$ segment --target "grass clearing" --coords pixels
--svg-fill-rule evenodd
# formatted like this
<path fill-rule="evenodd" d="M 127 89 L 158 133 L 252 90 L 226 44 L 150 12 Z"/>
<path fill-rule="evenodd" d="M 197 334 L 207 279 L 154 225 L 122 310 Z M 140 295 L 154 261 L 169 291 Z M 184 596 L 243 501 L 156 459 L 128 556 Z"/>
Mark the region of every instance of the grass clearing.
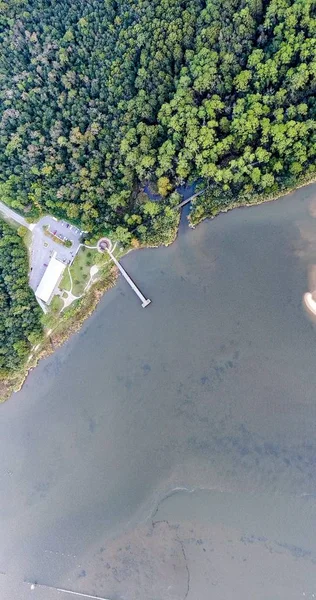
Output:
<path fill-rule="evenodd" d="M 59 313 L 63 307 L 64 304 L 62 299 L 59 295 L 55 295 L 51 302 L 50 307 L 51 311 L 54 313 Z"/>
<path fill-rule="evenodd" d="M 98 253 L 97 250 L 88 249 L 82 246 L 79 250 L 72 265 L 71 265 L 70 269 L 73 282 L 73 286 L 72 293 L 77 296 L 79 296 L 83 294 L 86 286 L 90 278 L 90 269 L 97 261 L 97 257 Z"/>
<path fill-rule="evenodd" d="M 71 287 L 71 282 L 68 268 L 66 268 L 63 275 L 61 282 L 59 287 L 63 290 L 68 291 L 70 291 Z"/>

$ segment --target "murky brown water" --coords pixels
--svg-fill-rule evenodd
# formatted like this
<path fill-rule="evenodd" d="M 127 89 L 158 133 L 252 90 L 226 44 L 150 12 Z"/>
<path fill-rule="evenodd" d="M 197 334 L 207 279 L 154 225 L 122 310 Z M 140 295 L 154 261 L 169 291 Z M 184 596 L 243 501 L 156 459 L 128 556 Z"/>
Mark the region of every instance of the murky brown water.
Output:
<path fill-rule="evenodd" d="M 274 203 L 235 211 L 202 224 L 194 232 L 184 228 L 176 243 L 167 249 L 137 251 L 122 261 L 153 304 L 144 311 L 123 280 L 109 292 L 79 334 L 31 373 L 22 391 L 0 408 L 1 498 L 0 589 L 7 600 L 34 598 L 52 600 L 64 596 L 52 588 L 60 587 L 116 600 L 223 600 L 252 598 L 274 600 L 316 597 L 316 445 L 315 434 L 316 412 L 316 330 L 301 302 L 305 291 L 313 291 L 316 256 L 316 186 L 310 186 Z M 29 584 L 34 581 L 41 584 L 32 591 Z"/>

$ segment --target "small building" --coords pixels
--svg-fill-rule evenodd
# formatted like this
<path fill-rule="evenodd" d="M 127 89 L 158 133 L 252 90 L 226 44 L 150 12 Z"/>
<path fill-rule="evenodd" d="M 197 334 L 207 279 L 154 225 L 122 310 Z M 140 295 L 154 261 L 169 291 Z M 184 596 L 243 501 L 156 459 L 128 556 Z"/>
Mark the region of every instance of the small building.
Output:
<path fill-rule="evenodd" d="M 36 297 L 42 301 L 49 305 L 52 299 L 56 287 L 59 283 L 62 277 L 66 265 L 57 259 L 56 259 L 54 255 L 51 259 L 39 284 L 35 292 Z"/>

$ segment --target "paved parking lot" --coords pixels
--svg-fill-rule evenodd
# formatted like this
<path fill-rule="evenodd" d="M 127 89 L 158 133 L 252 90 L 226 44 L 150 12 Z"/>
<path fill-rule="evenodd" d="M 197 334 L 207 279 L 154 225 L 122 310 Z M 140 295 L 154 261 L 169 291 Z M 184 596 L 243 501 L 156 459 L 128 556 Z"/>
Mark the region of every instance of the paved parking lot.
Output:
<path fill-rule="evenodd" d="M 24 226 L 32 232 L 31 257 L 31 270 L 29 276 L 29 283 L 33 290 L 36 290 L 43 276 L 49 262 L 55 251 L 56 253 L 56 258 L 66 264 L 71 264 L 79 248 L 82 231 L 65 221 L 58 220 L 54 217 L 47 215 L 41 218 L 37 223 L 33 224 L 28 223 L 24 217 L 0 201 L 0 212 L 5 218 L 14 220 L 17 223 Z M 62 242 L 67 239 L 71 241 L 72 247 L 66 247 Z M 49 232 L 55 236 L 55 239 L 46 234 L 44 227 L 48 227 Z"/>
<path fill-rule="evenodd" d="M 34 227 L 32 231 L 31 269 L 30 276 L 30 285 L 35 292 L 39 284 L 51 257 L 56 251 L 56 258 L 67 264 L 71 264 L 77 252 L 80 245 L 80 239 L 82 232 L 77 228 L 64 221 L 59 221 L 50 216 L 44 216 Z M 68 248 L 62 243 L 57 242 L 58 238 L 65 240 L 66 238 L 72 242 L 72 246 Z M 51 236 L 46 234 L 44 228 L 46 225 L 49 229 L 50 233 L 55 234 L 56 242 Z"/>

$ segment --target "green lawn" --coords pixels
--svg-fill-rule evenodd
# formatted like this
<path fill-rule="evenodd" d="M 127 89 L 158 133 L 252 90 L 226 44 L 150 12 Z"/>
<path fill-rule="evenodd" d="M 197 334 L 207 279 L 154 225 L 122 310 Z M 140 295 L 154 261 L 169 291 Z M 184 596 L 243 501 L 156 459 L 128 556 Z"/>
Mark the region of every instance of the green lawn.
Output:
<path fill-rule="evenodd" d="M 90 269 L 93 265 L 97 265 L 100 270 L 100 276 L 103 271 L 104 267 L 111 262 L 107 253 L 101 254 L 96 250 L 87 248 L 83 246 L 81 246 L 70 268 L 70 271 L 73 283 L 72 292 L 76 296 L 81 296 L 84 292 L 87 284 L 90 278 Z M 59 287 L 63 290 L 70 291 L 71 284 L 68 269 L 66 269 Z M 115 256 L 118 258 L 126 252 L 124 251 L 120 251 L 119 246 L 115 250 Z"/>
<path fill-rule="evenodd" d="M 57 295 L 55 295 L 51 302 L 50 307 L 51 311 L 54 313 L 59 313 L 63 306 L 63 300 Z"/>
<path fill-rule="evenodd" d="M 69 272 L 68 268 L 66 268 L 63 275 L 59 288 L 63 290 L 70 291 L 71 285 L 70 279 Z"/>
<path fill-rule="evenodd" d="M 89 280 L 90 276 L 90 269 L 96 262 L 98 251 L 89 249 L 81 246 L 78 252 L 73 263 L 70 268 L 71 275 L 73 280 L 73 286 L 72 293 L 77 296 L 79 296 L 84 293 L 85 287 Z"/>

